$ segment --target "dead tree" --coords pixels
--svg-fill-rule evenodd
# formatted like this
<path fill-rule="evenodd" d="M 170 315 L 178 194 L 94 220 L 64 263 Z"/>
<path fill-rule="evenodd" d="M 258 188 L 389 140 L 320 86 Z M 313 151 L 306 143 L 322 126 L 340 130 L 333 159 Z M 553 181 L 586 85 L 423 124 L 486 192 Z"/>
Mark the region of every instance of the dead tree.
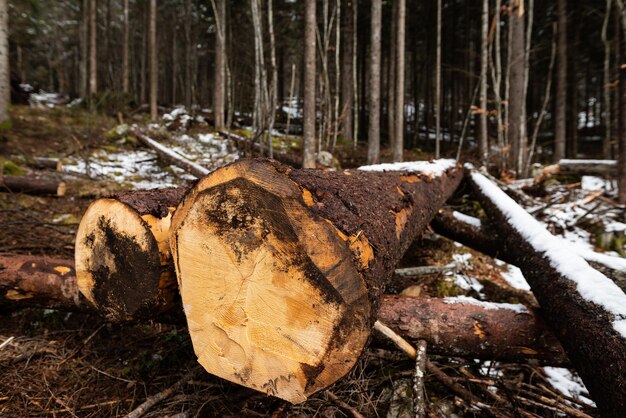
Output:
<path fill-rule="evenodd" d="M 460 180 L 460 171 L 452 161 L 416 164 L 413 169 L 418 173 L 404 172 L 385 173 L 358 171 L 293 170 L 270 160 L 243 160 L 220 169 L 201 179 L 187 194 L 172 218 L 170 242 L 191 337 L 199 361 L 207 371 L 234 382 L 296 403 L 306 400 L 307 396 L 335 382 L 351 369 L 367 342 L 385 284 L 391 277 L 396 263 L 411 243 L 426 227 L 438 209 L 456 188 Z M 390 165 L 388 170 L 412 168 Z"/>
<path fill-rule="evenodd" d="M 501 251 L 513 260 L 522 270 L 542 308 L 544 318 L 554 331 L 599 408 L 602 416 L 620 417 L 626 409 L 626 320 L 626 294 L 609 279 L 591 267 L 582 259 L 562 245 L 562 241 L 553 236 L 528 213 L 485 177 L 477 173 L 470 173 L 467 178 L 472 189 L 488 216 L 501 241 Z"/>

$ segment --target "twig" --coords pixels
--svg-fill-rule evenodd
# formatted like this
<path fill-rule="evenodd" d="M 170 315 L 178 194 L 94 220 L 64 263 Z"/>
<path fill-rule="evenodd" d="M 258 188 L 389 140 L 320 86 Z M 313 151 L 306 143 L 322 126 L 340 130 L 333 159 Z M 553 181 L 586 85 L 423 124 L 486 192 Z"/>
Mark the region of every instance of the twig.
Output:
<path fill-rule="evenodd" d="M 90 366 L 90 368 L 99 373 L 116 380 L 122 381 L 127 383 L 136 384 L 137 382 L 112 375 L 108 373 L 93 366 Z"/>
<path fill-rule="evenodd" d="M 2 349 L 6 346 L 10 344 L 15 338 L 13 335 L 6 340 L 0 344 L 0 349 Z"/>
<path fill-rule="evenodd" d="M 146 413 L 155 405 L 171 396 L 178 390 L 180 386 L 192 379 L 196 372 L 196 370 L 192 370 L 186 374 L 177 382 L 173 385 L 166 389 L 154 395 L 149 397 L 140 405 L 128 414 L 125 418 L 138 418 L 142 416 Z"/>
<path fill-rule="evenodd" d="M 361 414 L 355 409 L 345 402 L 338 398 L 335 394 L 328 390 L 326 390 L 325 393 L 335 404 L 346 411 L 350 413 L 353 417 L 358 418 L 363 418 L 365 417 Z"/>
<path fill-rule="evenodd" d="M 425 266 L 402 268 L 396 269 L 393 273 L 397 276 L 408 278 L 420 277 L 422 276 L 436 274 L 444 274 L 450 272 L 456 272 L 459 270 L 459 266 L 455 263 L 451 263 L 443 266 Z"/>
<path fill-rule="evenodd" d="M 414 376 L 414 410 L 416 418 L 422 418 L 426 416 L 424 396 L 424 384 L 426 360 L 427 360 L 426 351 L 427 344 L 425 340 L 419 340 L 418 342 L 417 349 L 416 364 Z"/>

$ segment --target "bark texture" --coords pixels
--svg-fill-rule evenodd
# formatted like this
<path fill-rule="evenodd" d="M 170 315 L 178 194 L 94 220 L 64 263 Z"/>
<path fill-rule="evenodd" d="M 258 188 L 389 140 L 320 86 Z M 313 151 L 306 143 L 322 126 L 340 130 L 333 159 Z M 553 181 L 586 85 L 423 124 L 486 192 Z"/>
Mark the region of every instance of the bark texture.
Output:
<path fill-rule="evenodd" d="M 543 317 L 550 326 L 566 351 L 573 365 L 581 376 L 592 397 L 596 402 L 603 417 L 621 417 L 626 409 L 626 341 L 613 327 L 613 321 L 617 319 L 602 307 L 583 298 L 578 291 L 576 283 L 561 274 L 552 264 L 546 254 L 534 248 L 509 220 L 508 216 L 499 208 L 498 204 L 485 195 L 470 175 L 469 182 L 475 195 L 483 207 L 501 238 L 502 252 L 507 254 L 523 272 L 542 308 Z"/>
<path fill-rule="evenodd" d="M 435 354 L 516 362 L 536 359 L 552 365 L 567 365 L 569 361 L 559 342 L 546 325 L 534 312 L 527 310 L 516 310 L 508 308 L 506 304 L 494 304 L 489 307 L 482 306 L 461 301 L 453 302 L 454 298 L 439 299 L 431 298 L 394 296 L 384 295 L 378 315 L 378 319 L 403 337 L 413 341 L 422 339 L 427 341 L 430 353 Z"/>
<path fill-rule="evenodd" d="M 157 100 L 158 78 L 157 44 L 156 26 L 157 14 L 157 0 L 150 0 L 149 7 L 149 51 L 150 61 L 149 65 L 150 81 L 150 117 L 152 121 L 156 120 L 158 116 Z"/>
<path fill-rule="evenodd" d="M 196 354 L 207 371 L 242 385 L 294 402 L 302 402 L 309 395 L 331 384 L 347 373 L 361 353 L 368 339 L 385 285 L 392 276 L 395 265 L 412 241 L 425 229 L 437 210 L 454 191 L 460 180 L 460 170 L 454 167 L 436 177 L 410 173 L 384 173 L 357 171 L 294 170 L 270 160 L 243 160 L 212 172 L 193 187 L 175 212 L 170 232 L 170 241 L 182 298 Z"/>
<path fill-rule="evenodd" d="M 316 0 L 305 0 L 305 35 L 304 58 L 304 97 L 303 120 L 303 167 L 308 168 L 315 168 L 316 156 L 316 136 L 315 132 L 316 110 L 316 85 L 315 81 L 316 75 Z"/>
<path fill-rule="evenodd" d="M 224 129 L 225 125 L 224 117 L 225 113 L 225 95 L 226 79 L 225 75 L 226 49 L 225 35 L 226 5 L 225 0 L 215 0 L 216 10 L 215 9 L 216 16 L 217 28 L 215 50 L 213 106 L 214 121 L 215 129 L 219 130 Z"/>
<path fill-rule="evenodd" d="M 404 136 L 404 108 L 405 66 L 405 33 L 406 11 L 406 0 L 398 0 L 397 36 L 396 49 L 396 58 L 395 97 L 394 102 L 395 108 L 393 152 L 393 162 L 399 162 L 403 160 Z"/>
<path fill-rule="evenodd" d="M 518 175 L 522 173 L 525 166 L 525 162 L 527 145 L 525 113 L 524 109 L 525 105 L 523 100 L 524 96 L 524 82 L 525 76 L 524 72 L 525 50 L 524 46 L 525 42 L 524 19 L 525 14 L 524 9 L 524 0 L 512 0 L 509 18 L 509 90 L 508 99 L 509 103 L 507 116 L 508 122 L 508 129 L 507 129 L 509 145 L 511 147 L 510 166 L 515 170 Z"/>
<path fill-rule="evenodd" d="M 367 160 L 368 164 L 377 164 L 380 160 L 380 82 L 381 60 L 381 36 L 382 14 L 382 0 L 372 0 L 371 5 L 370 48 L 368 106 L 368 155 Z"/>

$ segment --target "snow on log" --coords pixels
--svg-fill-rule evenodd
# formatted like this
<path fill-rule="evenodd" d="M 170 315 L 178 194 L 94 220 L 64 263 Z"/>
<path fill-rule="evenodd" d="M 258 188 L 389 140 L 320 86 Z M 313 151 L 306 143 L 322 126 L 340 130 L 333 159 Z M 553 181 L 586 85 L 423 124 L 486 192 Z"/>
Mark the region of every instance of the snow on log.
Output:
<path fill-rule="evenodd" d="M 57 309 L 87 311 L 91 309 L 89 302 L 81 295 L 78 289 L 73 262 L 69 260 L 28 256 L 19 256 L 0 256 L 0 306 L 43 306 Z"/>
<path fill-rule="evenodd" d="M 169 246 L 169 228 L 173 212 L 187 188 L 170 188 L 121 193 L 107 198 L 98 199 L 91 204 L 81 220 L 77 233 L 75 255 L 78 285 L 83 295 L 97 307 L 102 315 L 113 322 L 131 319 L 141 310 L 167 310 L 178 303 L 178 295 Z"/>
<path fill-rule="evenodd" d="M 538 316 L 523 305 L 484 302 L 468 297 L 452 297 L 441 299 L 436 298 L 410 297 L 384 295 L 378 315 L 379 320 L 405 338 L 415 341 L 422 339 L 427 341 L 430 353 L 434 354 L 516 362 L 536 359 L 551 365 L 569 363 L 567 356 L 556 338 L 545 324 Z"/>
<path fill-rule="evenodd" d="M 500 236 L 502 249 L 522 270 L 542 308 L 545 320 L 553 329 L 598 406 L 602 415 L 609 417 L 621 417 L 626 409 L 626 295 L 614 282 L 590 266 L 559 239 L 550 234 L 545 228 L 494 184 L 479 173 L 471 172 L 468 176 L 469 183 Z"/>
<path fill-rule="evenodd" d="M 454 191 L 460 182 L 461 171 L 454 163 L 437 171 L 384 173 L 361 171 L 294 170 L 271 160 L 258 159 L 239 161 L 215 171 L 198 182 L 185 197 L 173 216 L 170 239 L 183 304 L 194 349 L 200 363 L 211 373 L 244 386 L 297 403 L 341 378 L 351 369 L 366 345 L 386 282 L 392 277 L 395 265 L 413 240 L 425 229 L 437 210 Z"/>
<path fill-rule="evenodd" d="M 199 178 L 208 174 L 210 170 L 193 162 L 172 150 L 166 147 L 135 129 L 131 129 L 130 131 L 141 143 L 155 151 L 159 157 L 169 164 L 174 165 L 183 169 L 195 176 Z"/>
<path fill-rule="evenodd" d="M 44 195 L 61 197 L 65 195 L 67 188 L 65 183 L 61 181 L 44 179 L 27 176 L 10 176 L 6 175 L 0 177 L 0 191 L 15 193 L 23 193 L 35 195 Z"/>

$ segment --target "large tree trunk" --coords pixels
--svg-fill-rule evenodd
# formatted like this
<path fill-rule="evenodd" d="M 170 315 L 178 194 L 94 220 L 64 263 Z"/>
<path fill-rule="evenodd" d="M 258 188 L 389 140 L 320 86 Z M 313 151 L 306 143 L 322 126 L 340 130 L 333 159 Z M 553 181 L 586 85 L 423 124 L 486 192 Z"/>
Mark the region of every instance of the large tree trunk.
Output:
<path fill-rule="evenodd" d="M 566 0 L 557 0 L 558 9 L 557 44 L 557 65 L 556 88 L 555 121 L 555 147 L 554 160 L 556 161 L 565 158 L 566 140 L 566 123 L 567 93 L 567 9 Z"/>
<path fill-rule="evenodd" d="M 428 343 L 430 352 L 446 356 L 457 356 L 508 361 L 526 361 L 534 359 L 550 365 L 567 365 L 568 360 L 559 343 L 537 316 L 520 305 L 495 304 L 460 298 L 449 298 L 443 299 L 402 297 L 385 295 L 382 299 L 378 318 L 400 335 L 409 339 L 425 339 Z M 25 307 L 41 307 L 90 313 L 100 313 L 78 290 L 73 260 L 26 256 L 0 256 L 0 308 L 18 309 Z M 146 311 L 136 313 L 131 320 L 153 320 L 178 323 L 185 320 L 181 310 L 173 309 L 161 315 Z"/>
<path fill-rule="evenodd" d="M 524 103 L 524 65 L 525 57 L 524 18 L 525 14 L 524 9 L 524 0 L 512 0 L 509 18 L 509 90 L 508 99 L 509 103 L 507 116 L 508 124 L 507 130 L 509 145 L 511 148 L 510 162 L 512 167 L 518 175 L 521 175 L 525 166 L 526 138 Z"/>
<path fill-rule="evenodd" d="M 172 214 L 185 192 L 185 188 L 128 192 L 96 200 L 89 207 L 81 220 L 77 233 L 75 254 L 77 283 L 81 292 L 108 320 L 117 321 L 131 319 L 143 311 L 158 312 L 170 309 L 176 305 L 178 298 L 169 245 L 168 235 Z"/>
<path fill-rule="evenodd" d="M 156 21 L 157 19 L 157 4 L 156 0 L 150 0 L 149 9 L 149 44 L 150 66 L 150 119 L 155 122 L 158 117 L 157 100 L 158 74 L 157 49 Z"/>
<path fill-rule="evenodd" d="M 405 32 L 406 10 L 406 0 L 398 0 L 397 36 L 396 49 L 396 57 L 395 98 L 394 103 L 395 107 L 394 111 L 395 115 L 393 150 L 393 162 L 399 162 L 403 160 L 404 137 L 404 97 L 405 75 Z"/>
<path fill-rule="evenodd" d="M 44 195 L 57 196 L 61 197 L 65 195 L 67 188 L 64 182 L 53 180 L 48 180 L 26 176 L 0 176 L 0 191 L 7 191 L 13 193 L 23 193 L 35 195 Z"/>
<path fill-rule="evenodd" d="M 368 164 L 374 164 L 380 162 L 380 82 L 381 60 L 381 37 L 382 15 L 382 0 L 372 0 L 371 5 L 370 47 L 369 74 L 368 111 L 368 153 L 367 160 Z"/>
<path fill-rule="evenodd" d="M 524 361 L 530 359 L 537 359 L 553 365 L 560 364 L 567 364 L 569 361 L 559 342 L 540 318 L 522 305 L 517 305 L 483 302 L 464 297 L 439 299 L 419 297 L 420 298 L 384 295 L 378 315 L 379 320 L 405 338 L 415 341 L 422 339 L 427 341 L 429 352 L 435 354 L 507 361 Z"/>
<path fill-rule="evenodd" d="M 316 136 L 315 132 L 316 110 L 316 49 L 316 0 L 305 0 L 305 39 L 304 54 L 305 58 L 304 67 L 304 96 L 303 119 L 303 168 L 315 168 L 316 156 Z"/>
<path fill-rule="evenodd" d="M 175 212 L 170 232 L 170 242 L 191 336 L 199 361 L 209 372 L 242 385 L 294 402 L 304 401 L 309 395 L 333 383 L 351 369 L 368 340 L 385 283 L 392 277 L 394 266 L 410 244 L 426 227 L 438 209 L 456 189 L 460 179 L 460 171 L 451 160 L 417 164 L 413 168 L 429 174 L 334 171 L 293 170 L 270 160 L 243 160 L 213 172 L 193 187 Z"/>
<path fill-rule="evenodd" d="M 478 173 L 472 173 L 468 176 L 471 187 L 490 219 L 501 240 L 502 249 L 522 270 L 541 306 L 545 321 L 551 326 L 567 353 L 573 365 L 581 376 L 592 397 L 596 402 L 602 415 L 608 417 L 621 417 L 626 409 L 626 312 L 626 295 L 612 281 L 589 265 L 565 246 L 494 184 Z"/>
<path fill-rule="evenodd" d="M 4 124 L 9 118 L 8 108 L 10 104 L 10 89 L 11 91 L 10 80 L 9 53 L 9 26 L 7 0 L 0 0 L 0 124 Z"/>
<path fill-rule="evenodd" d="M 356 6 L 355 4 L 356 0 L 343 0 L 344 4 L 341 22 L 342 40 L 342 50 L 341 73 L 341 87 L 342 91 L 341 98 L 341 117 L 342 133 L 345 141 L 349 141 L 353 140 L 353 118 L 354 96 L 353 61 L 353 28 L 354 24 L 353 20 L 354 14 L 353 10 Z"/>
<path fill-rule="evenodd" d="M 216 6 L 215 15 L 217 26 L 215 49 L 214 83 L 213 98 L 213 112 L 215 129 L 222 130 L 225 126 L 224 118 L 225 112 L 225 89 L 226 81 L 225 74 L 226 52 L 226 43 L 225 38 L 226 30 L 225 26 L 226 16 L 226 5 L 225 0 L 216 0 Z"/>

